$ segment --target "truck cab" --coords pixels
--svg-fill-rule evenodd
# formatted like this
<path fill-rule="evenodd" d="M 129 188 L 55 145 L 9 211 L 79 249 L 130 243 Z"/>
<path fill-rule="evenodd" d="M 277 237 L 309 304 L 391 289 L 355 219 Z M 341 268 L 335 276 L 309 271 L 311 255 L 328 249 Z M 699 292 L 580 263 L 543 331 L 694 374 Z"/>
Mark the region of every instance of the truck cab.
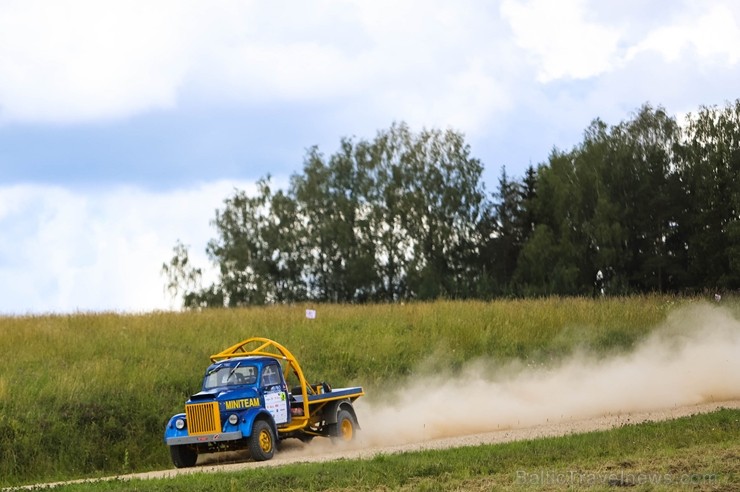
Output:
<path fill-rule="evenodd" d="M 291 415 L 287 386 L 278 361 L 269 357 L 252 356 L 231 359 L 215 363 L 208 367 L 204 376 L 201 391 L 191 396 L 185 404 L 185 412 L 172 417 L 166 428 L 165 439 L 171 450 L 173 461 L 177 467 L 194 465 L 198 452 L 213 452 L 248 447 L 253 457 L 258 460 L 270 459 L 274 453 L 277 425 L 289 423 Z M 243 438 L 253 436 L 255 424 L 258 428 L 257 442 L 251 443 Z"/>

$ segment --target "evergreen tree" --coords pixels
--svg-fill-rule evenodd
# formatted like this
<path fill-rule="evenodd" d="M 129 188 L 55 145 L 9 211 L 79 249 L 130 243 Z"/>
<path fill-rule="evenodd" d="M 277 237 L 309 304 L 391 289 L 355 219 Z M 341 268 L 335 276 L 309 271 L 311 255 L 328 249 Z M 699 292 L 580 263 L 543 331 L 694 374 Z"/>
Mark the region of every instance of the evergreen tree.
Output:
<path fill-rule="evenodd" d="M 728 103 L 724 108 L 704 107 L 695 115 L 689 115 L 686 137 L 680 151 L 678 175 L 682 185 L 684 196 L 681 220 L 678 225 L 681 230 L 687 257 L 687 286 L 694 291 L 705 289 L 740 289 L 740 99 L 732 104 Z"/>

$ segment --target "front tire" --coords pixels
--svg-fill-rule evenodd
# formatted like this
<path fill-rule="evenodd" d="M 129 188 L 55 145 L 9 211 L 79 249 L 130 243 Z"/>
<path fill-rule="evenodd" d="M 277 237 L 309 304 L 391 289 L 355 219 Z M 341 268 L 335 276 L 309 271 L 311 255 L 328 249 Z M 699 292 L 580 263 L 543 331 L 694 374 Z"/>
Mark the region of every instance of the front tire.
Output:
<path fill-rule="evenodd" d="M 196 463 L 198 455 L 197 450 L 187 445 L 174 445 L 170 447 L 170 452 L 173 463 L 177 468 L 184 468 L 193 467 Z"/>
<path fill-rule="evenodd" d="M 254 422 L 251 435 L 248 439 L 248 447 L 252 458 L 256 461 L 263 461 L 271 459 L 274 455 L 276 444 L 275 436 L 272 428 L 269 423 L 263 420 L 258 420 Z"/>

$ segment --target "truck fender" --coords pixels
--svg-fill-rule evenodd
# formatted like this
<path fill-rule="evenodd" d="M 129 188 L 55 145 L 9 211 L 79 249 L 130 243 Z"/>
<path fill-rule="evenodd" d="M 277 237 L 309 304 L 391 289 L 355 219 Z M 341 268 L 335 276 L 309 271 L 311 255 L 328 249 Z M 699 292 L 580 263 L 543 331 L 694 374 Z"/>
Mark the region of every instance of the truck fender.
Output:
<path fill-rule="evenodd" d="M 352 416 L 356 424 L 358 429 L 361 429 L 353 406 L 350 400 L 340 400 L 331 402 L 326 405 L 323 411 L 323 417 L 326 424 L 337 424 L 337 416 L 340 410 L 347 410 Z"/>
<path fill-rule="evenodd" d="M 164 435 L 165 443 L 167 438 L 176 437 L 180 437 L 188 434 L 186 429 L 180 430 L 176 429 L 175 424 L 176 419 L 185 419 L 186 415 L 185 413 L 180 413 L 171 417 L 166 425 Z"/>
<path fill-rule="evenodd" d="M 240 419 L 238 427 L 241 431 L 244 437 L 247 437 L 251 435 L 254 422 L 258 419 L 264 420 L 268 422 L 272 428 L 275 439 L 279 439 L 279 436 L 276 425 L 272 416 L 265 408 L 253 408 L 244 413 Z"/>

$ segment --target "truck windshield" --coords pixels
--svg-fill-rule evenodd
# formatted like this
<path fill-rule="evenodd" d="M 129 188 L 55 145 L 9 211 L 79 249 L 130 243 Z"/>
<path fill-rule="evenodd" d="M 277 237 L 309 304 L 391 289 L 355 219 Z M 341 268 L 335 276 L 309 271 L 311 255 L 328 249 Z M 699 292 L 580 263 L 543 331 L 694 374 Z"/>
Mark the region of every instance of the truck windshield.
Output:
<path fill-rule="evenodd" d="M 215 368 L 206 374 L 203 386 L 203 389 L 206 390 L 218 387 L 249 384 L 255 384 L 257 377 L 257 371 L 255 366 L 247 365 L 243 365 L 239 362 L 234 364 L 224 365 Z"/>

